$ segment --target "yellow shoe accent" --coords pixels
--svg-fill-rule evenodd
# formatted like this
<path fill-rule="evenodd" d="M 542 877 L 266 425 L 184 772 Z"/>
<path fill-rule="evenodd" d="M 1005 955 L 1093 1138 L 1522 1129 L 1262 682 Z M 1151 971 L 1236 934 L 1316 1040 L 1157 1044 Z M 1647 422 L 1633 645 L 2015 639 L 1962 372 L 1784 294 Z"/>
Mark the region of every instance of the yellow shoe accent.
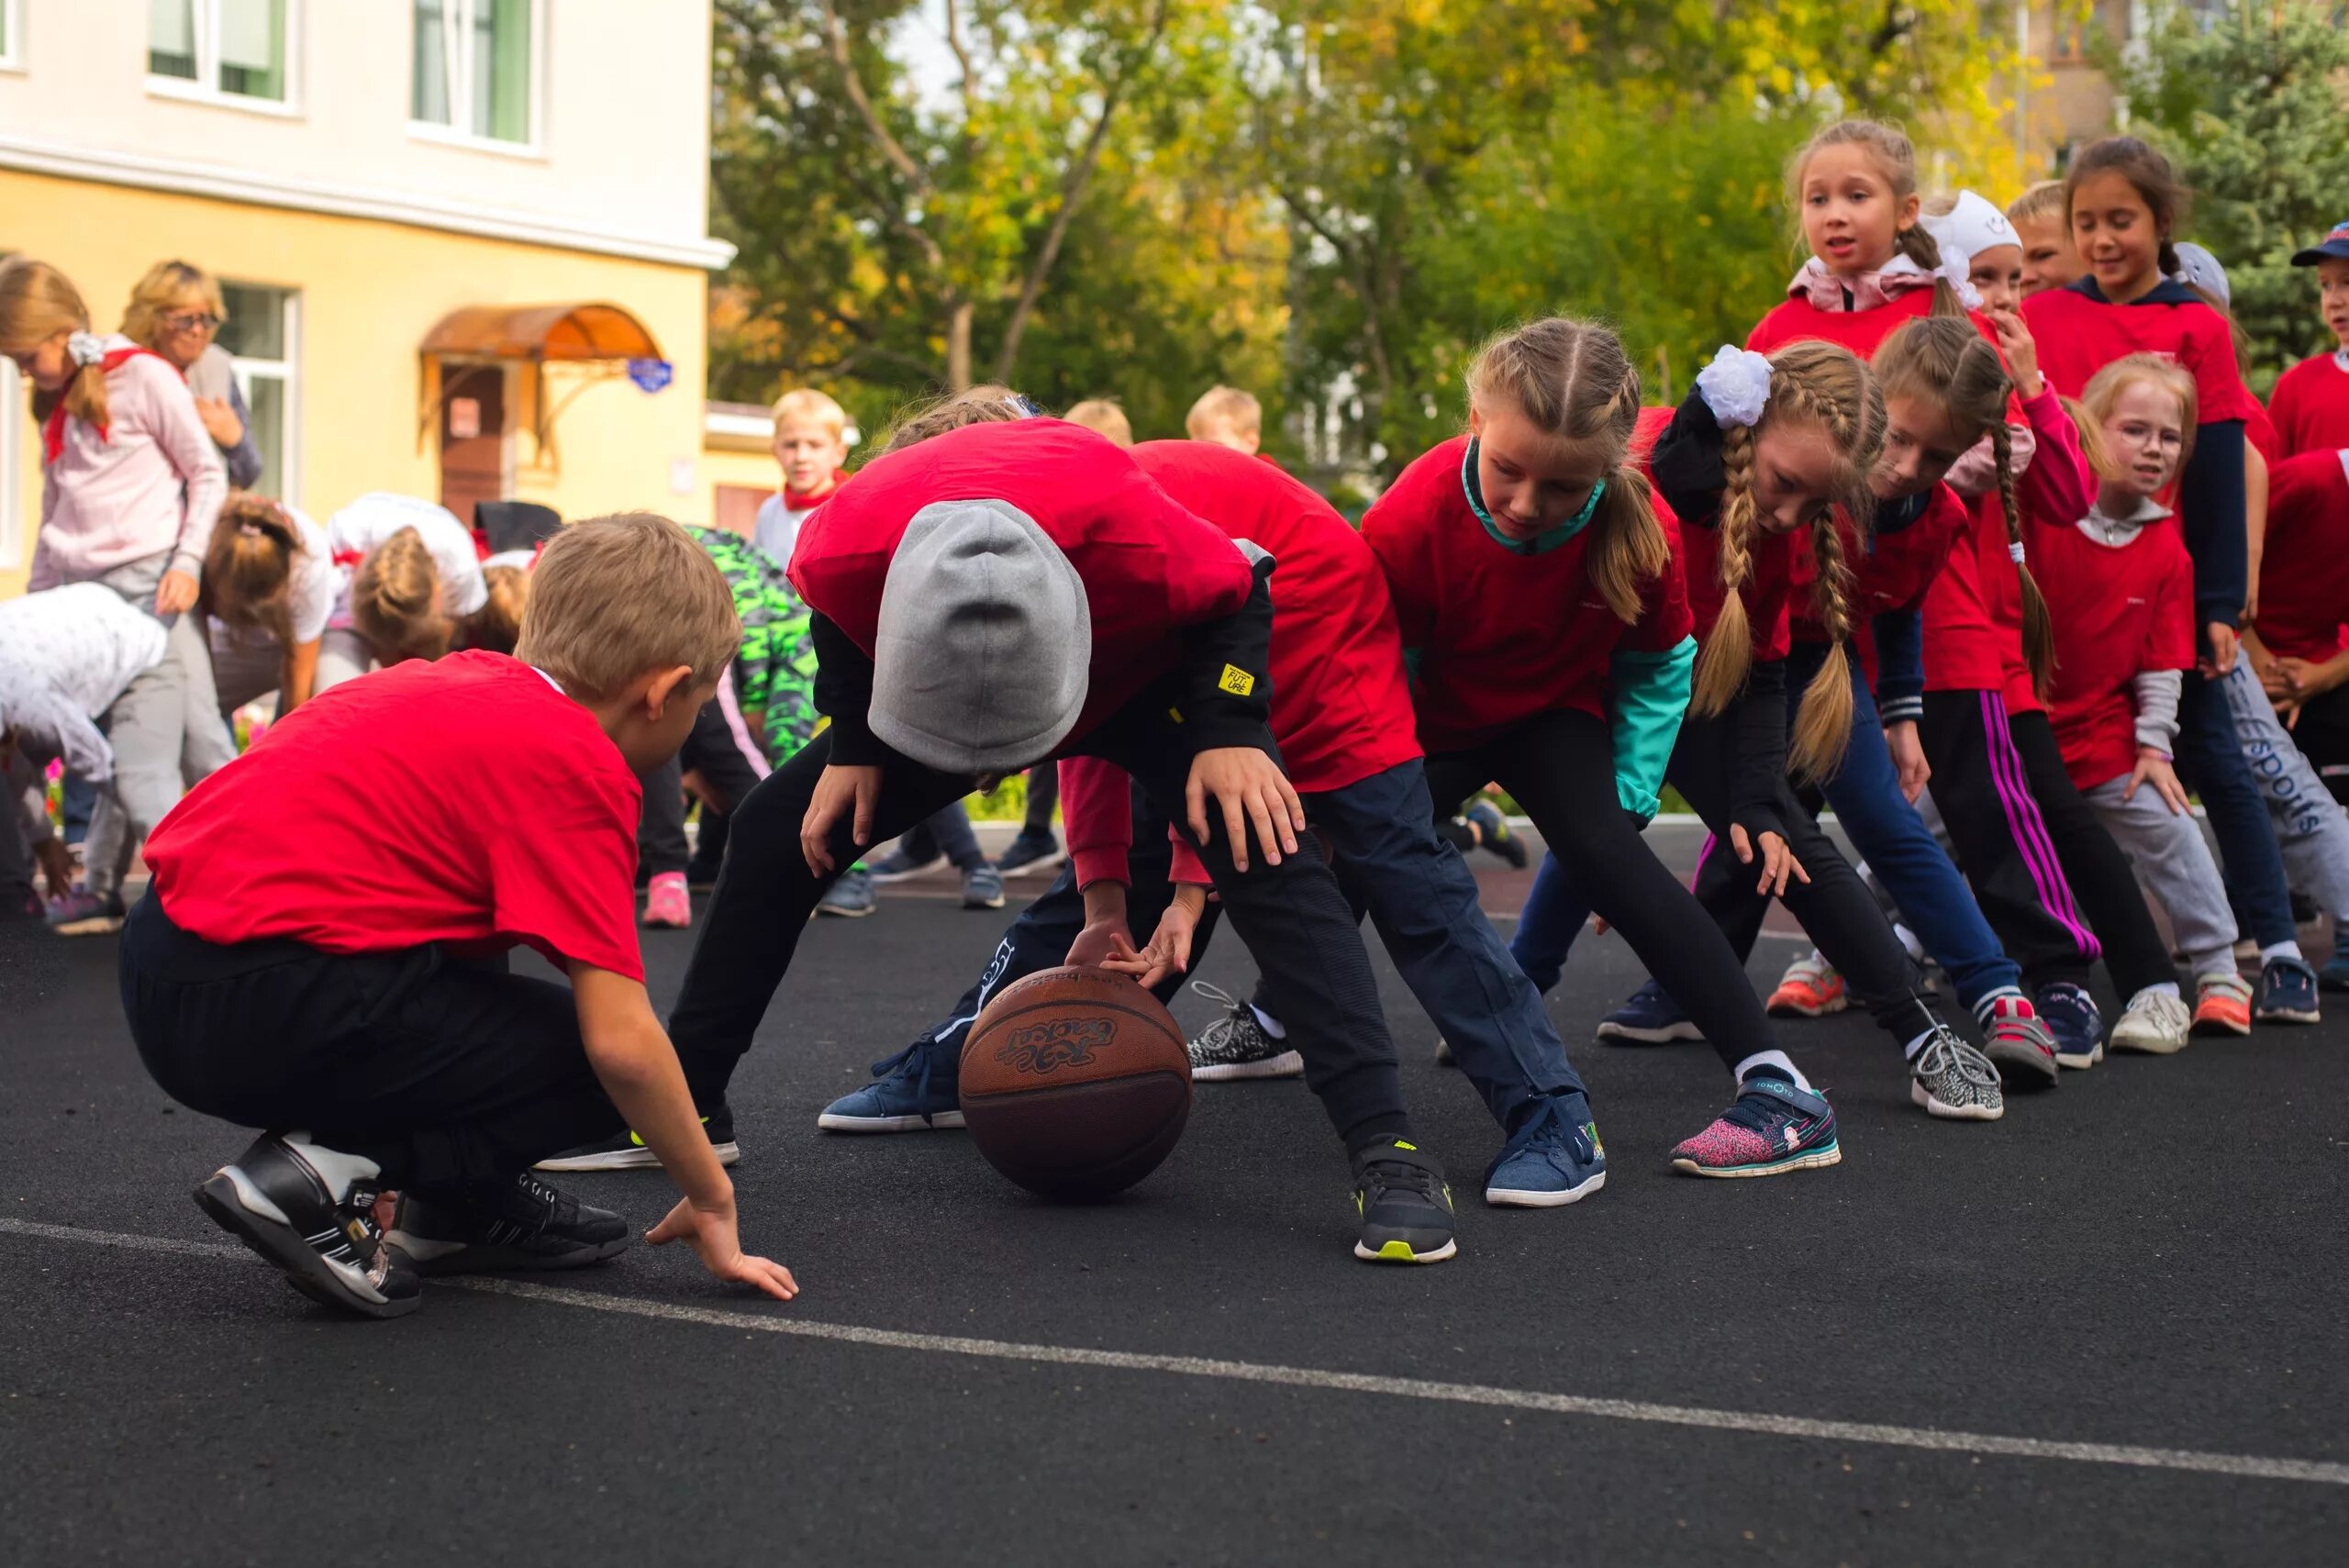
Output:
<path fill-rule="evenodd" d="M 1384 1242 L 1378 1250 L 1379 1258 L 1405 1262 L 1416 1262 L 1416 1253 L 1407 1241 L 1398 1239 Z"/>
<path fill-rule="evenodd" d="M 1394 1142 L 1394 1147 L 1407 1151 L 1417 1151 L 1417 1146 L 1410 1142 L 1398 1140 Z"/>

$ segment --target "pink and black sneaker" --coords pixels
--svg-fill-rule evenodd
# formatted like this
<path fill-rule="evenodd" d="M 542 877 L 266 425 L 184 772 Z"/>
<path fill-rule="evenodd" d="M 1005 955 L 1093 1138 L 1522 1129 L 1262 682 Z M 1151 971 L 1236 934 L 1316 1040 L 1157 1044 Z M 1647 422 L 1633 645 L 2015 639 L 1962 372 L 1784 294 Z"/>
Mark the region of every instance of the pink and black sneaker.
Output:
<path fill-rule="evenodd" d="M 1977 1018 L 1985 1034 L 1983 1052 L 1995 1064 L 2004 1085 L 2018 1089 L 2043 1089 L 2055 1085 L 2059 1073 L 2056 1040 L 2030 1001 L 2015 992 L 1987 998 L 1976 1006 Z"/>
<path fill-rule="evenodd" d="M 1737 1099 L 1705 1130 L 1676 1146 L 1672 1154 L 1674 1166 L 1684 1173 L 1712 1177 L 1759 1177 L 1832 1165 L 1841 1160 L 1834 1114 L 1825 1096 L 1777 1078 L 1754 1077 L 1742 1084 Z"/>

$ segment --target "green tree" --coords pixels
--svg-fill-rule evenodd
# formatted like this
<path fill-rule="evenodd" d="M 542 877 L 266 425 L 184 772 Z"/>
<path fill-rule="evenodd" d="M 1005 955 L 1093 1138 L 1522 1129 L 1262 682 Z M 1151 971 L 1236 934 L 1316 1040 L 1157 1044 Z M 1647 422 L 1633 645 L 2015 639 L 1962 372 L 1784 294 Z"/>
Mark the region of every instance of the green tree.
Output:
<path fill-rule="evenodd" d="M 2241 5 L 2216 16 L 2177 3 L 2160 6 L 2139 54 L 2113 61 L 2133 129 L 2164 150 L 2196 192 L 2186 235 L 2210 248 L 2229 269 L 2233 314 L 2251 341 L 2245 375 L 2263 396 L 2284 368 L 2331 341 L 2316 313 L 2310 279 L 2289 266 L 2289 256 L 2338 221 L 2349 205 L 2349 31 L 2342 5 L 2288 0 L 2281 4 Z"/>

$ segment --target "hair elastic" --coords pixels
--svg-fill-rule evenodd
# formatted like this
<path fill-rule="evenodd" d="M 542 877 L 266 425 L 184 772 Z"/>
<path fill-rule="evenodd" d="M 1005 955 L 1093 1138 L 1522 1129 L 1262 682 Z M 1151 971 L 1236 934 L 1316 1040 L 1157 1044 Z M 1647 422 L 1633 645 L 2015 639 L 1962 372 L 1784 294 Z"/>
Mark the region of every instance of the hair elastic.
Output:
<path fill-rule="evenodd" d="M 69 354 L 77 367 L 102 364 L 106 356 L 105 341 L 95 334 L 85 331 L 74 331 L 68 336 L 67 345 Z"/>
<path fill-rule="evenodd" d="M 2025 546 L 2021 540 L 2009 542 L 2009 550 L 2011 562 L 2019 568 L 2025 564 Z"/>

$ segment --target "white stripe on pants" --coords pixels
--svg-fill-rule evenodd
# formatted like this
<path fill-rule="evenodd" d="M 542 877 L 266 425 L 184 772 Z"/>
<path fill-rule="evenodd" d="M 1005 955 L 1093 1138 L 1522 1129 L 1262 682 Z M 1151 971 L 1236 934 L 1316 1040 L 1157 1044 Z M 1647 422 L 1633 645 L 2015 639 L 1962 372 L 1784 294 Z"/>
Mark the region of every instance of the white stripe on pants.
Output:
<path fill-rule="evenodd" d="M 2222 879 L 2197 817 L 2189 813 L 2175 813 L 2151 784 L 2140 784 L 2132 799 L 2122 799 L 2130 775 L 2121 775 L 2082 793 L 2131 862 L 2141 885 L 2163 905 L 2196 977 L 2239 973 L 2232 951 L 2238 933 Z"/>
<path fill-rule="evenodd" d="M 2223 683 L 2224 696 L 2253 776 L 2266 799 L 2290 883 L 2311 895 L 2334 920 L 2349 923 L 2349 818 L 2278 719 L 2247 658 L 2241 658 Z"/>

